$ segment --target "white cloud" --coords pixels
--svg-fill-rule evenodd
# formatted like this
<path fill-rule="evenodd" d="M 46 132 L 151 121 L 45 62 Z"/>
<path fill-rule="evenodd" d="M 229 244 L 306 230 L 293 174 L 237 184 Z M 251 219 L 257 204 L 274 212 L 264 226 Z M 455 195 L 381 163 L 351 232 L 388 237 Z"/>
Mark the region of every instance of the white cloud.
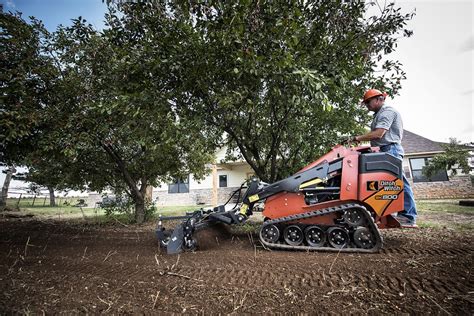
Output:
<path fill-rule="evenodd" d="M 449 3 L 445 1 L 419 1 L 409 2 L 398 2 L 404 12 L 411 12 L 415 7 L 417 13 L 407 27 L 415 32 L 410 39 L 401 39 L 398 46 L 398 50 L 391 57 L 402 62 L 408 80 L 403 81 L 400 95 L 395 97 L 392 104 L 399 109 L 404 121 L 404 128 L 415 133 L 436 141 L 448 141 L 449 137 L 455 137 L 459 140 L 466 142 L 474 141 L 473 127 L 474 123 L 473 96 L 474 98 L 473 71 L 474 52 L 473 45 L 473 3 L 466 1 L 454 1 Z"/>
<path fill-rule="evenodd" d="M 12 1 L 14 0 L 6 0 L 6 6 L 7 8 L 12 10 L 17 8 L 16 7 L 16 6 L 14 2 Z"/>

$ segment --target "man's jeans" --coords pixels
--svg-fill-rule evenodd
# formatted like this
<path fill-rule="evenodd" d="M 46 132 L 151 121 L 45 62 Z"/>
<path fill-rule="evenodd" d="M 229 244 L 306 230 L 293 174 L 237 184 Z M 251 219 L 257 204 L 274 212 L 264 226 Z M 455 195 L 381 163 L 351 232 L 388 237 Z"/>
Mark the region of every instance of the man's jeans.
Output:
<path fill-rule="evenodd" d="M 412 189 L 403 172 L 404 192 L 404 211 L 400 212 L 399 211 L 399 215 L 405 216 L 407 218 L 411 221 L 416 221 L 417 212 L 413 193 Z M 382 152 L 386 152 L 397 158 L 403 160 L 404 150 L 400 144 L 389 144 L 391 145 L 381 146 L 380 149 Z"/>

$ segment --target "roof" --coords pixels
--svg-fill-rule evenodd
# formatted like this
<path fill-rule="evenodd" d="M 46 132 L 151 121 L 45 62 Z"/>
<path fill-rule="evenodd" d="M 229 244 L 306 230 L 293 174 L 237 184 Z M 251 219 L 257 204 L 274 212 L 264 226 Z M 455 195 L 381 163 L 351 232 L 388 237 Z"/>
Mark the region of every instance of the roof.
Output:
<path fill-rule="evenodd" d="M 404 130 L 403 138 L 401 143 L 404 149 L 406 155 L 414 154 L 419 153 L 434 153 L 443 152 L 444 150 L 440 144 L 443 143 L 436 142 L 424 137 L 406 130 Z"/>

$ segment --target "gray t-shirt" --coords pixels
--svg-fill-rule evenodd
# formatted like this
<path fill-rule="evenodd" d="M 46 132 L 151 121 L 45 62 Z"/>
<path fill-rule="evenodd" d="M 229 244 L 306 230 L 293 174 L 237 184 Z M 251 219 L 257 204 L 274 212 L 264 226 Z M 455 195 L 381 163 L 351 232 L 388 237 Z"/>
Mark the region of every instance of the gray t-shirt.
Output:
<path fill-rule="evenodd" d="M 378 112 L 374 114 L 374 118 L 371 127 L 372 131 L 378 128 L 382 128 L 387 130 L 383 137 L 378 140 L 372 140 L 371 143 L 372 146 L 381 146 L 388 145 L 394 143 L 400 144 L 403 136 L 403 125 L 402 121 L 401 116 L 397 110 L 392 107 L 388 105 L 384 104 Z"/>

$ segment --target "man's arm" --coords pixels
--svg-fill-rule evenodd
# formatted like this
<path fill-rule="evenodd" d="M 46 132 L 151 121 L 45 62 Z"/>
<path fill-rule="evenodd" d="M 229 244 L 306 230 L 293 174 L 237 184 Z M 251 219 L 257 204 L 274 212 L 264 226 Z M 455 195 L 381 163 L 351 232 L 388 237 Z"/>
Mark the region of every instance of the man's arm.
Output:
<path fill-rule="evenodd" d="M 387 130 L 383 128 L 376 128 L 376 129 L 366 134 L 362 135 L 355 136 L 353 137 L 353 141 L 357 141 L 358 142 L 375 140 L 380 139 L 383 137 Z"/>

